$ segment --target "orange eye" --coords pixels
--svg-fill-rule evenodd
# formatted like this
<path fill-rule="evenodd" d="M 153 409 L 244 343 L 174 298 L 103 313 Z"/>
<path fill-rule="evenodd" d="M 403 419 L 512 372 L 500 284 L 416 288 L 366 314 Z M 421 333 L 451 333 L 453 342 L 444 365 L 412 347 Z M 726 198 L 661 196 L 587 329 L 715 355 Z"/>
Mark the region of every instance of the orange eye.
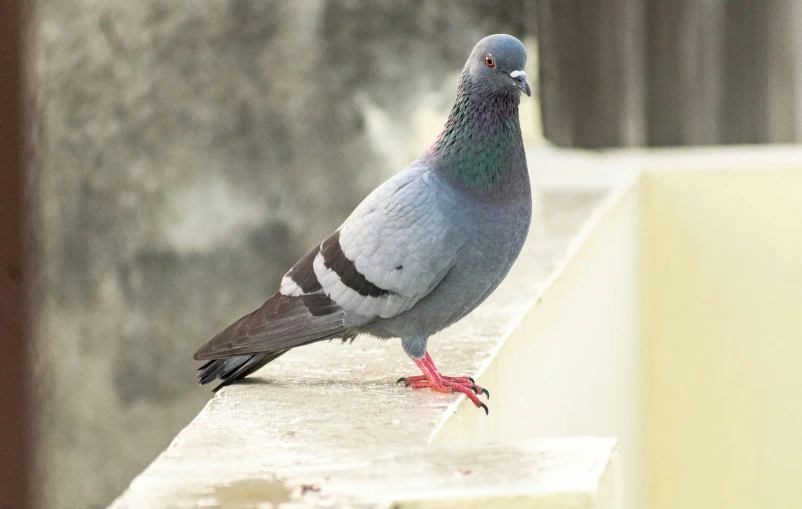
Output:
<path fill-rule="evenodd" d="M 493 58 L 489 55 L 485 57 L 485 62 L 488 67 L 492 68 L 495 66 L 495 62 Z"/>

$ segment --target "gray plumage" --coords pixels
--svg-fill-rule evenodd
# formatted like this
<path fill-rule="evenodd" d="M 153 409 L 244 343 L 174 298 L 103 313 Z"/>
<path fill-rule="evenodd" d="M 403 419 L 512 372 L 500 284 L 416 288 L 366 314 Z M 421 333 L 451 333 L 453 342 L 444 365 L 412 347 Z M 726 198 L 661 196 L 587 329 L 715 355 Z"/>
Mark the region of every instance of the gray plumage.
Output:
<path fill-rule="evenodd" d="M 465 65 L 456 101 L 442 134 L 422 156 L 371 193 L 333 234 L 305 255 L 284 277 L 279 291 L 260 308 L 237 321 L 200 348 L 194 358 L 211 361 L 201 367 L 200 382 L 222 379 L 220 387 L 248 375 L 292 348 L 322 340 L 351 339 L 362 333 L 381 338 L 400 337 L 406 354 L 417 360 L 424 356 L 429 337 L 464 317 L 490 295 L 505 277 L 520 252 L 528 231 L 531 217 L 531 193 L 518 116 L 520 92 L 530 93 L 522 70 L 527 56 L 519 40 L 507 35 L 492 35 L 479 42 Z"/>

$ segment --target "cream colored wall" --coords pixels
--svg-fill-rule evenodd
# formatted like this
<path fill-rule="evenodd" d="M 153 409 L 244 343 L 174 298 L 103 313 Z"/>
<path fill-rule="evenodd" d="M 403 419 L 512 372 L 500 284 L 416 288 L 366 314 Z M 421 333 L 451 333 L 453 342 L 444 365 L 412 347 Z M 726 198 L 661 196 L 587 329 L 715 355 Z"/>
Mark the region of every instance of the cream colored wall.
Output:
<path fill-rule="evenodd" d="M 802 170 L 760 168 L 722 171 L 679 171 L 648 173 L 642 179 L 643 217 L 645 421 L 648 509 L 741 508 L 802 508 L 802 281 Z"/>
<path fill-rule="evenodd" d="M 498 356 L 476 382 L 505 389 L 492 392 L 490 415 L 486 416 L 469 405 L 461 405 L 435 436 L 435 443 L 467 443 L 477 441 L 511 441 L 534 437 L 579 436 L 617 436 L 622 457 L 626 508 L 640 507 L 641 463 L 641 416 L 639 322 L 639 190 L 633 186 L 620 201 L 614 196 L 608 208 L 592 224 L 586 225 L 587 239 L 578 239 L 578 248 L 564 269 L 501 348 Z"/>

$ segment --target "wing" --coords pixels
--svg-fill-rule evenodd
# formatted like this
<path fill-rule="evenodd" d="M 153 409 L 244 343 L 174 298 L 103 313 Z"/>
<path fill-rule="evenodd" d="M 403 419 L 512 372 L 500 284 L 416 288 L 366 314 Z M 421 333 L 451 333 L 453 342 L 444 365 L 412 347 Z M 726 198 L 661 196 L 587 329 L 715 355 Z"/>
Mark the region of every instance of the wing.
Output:
<path fill-rule="evenodd" d="M 201 360 L 284 350 L 339 335 L 351 328 L 363 325 L 377 318 L 389 318 L 408 310 L 436 287 L 453 265 L 458 250 L 465 240 L 464 233 L 453 225 L 449 211 L 454 203 L 453 190 L 421 164 L 417 162 L 383 184 L 365 199 L 339 229 L 303 257 L 283 278 L 280 291 L 257 310 L 234 323 L 202 347 L 194 356 Z"/>
<path fill-rule="evenodd" d="M 201 347 L 194 355 L 195 360 L 205 360 L 249 354 L 280 351 L 328 338 L 344 330 L 344 310 L 337 305 L 322 293 L 295 297 L 290 297 L 277 293 L 263 304 L 260 308 L 238 320 Z"/>
<path fill-rule="evenodd" d="M 454 226 L 453 207 L 455 200 L 454 191 L 421 163 L 416 163 L 386 182 L 367 197 L 338 230 L 324 241 L 283 278 L 281 294 L 297 297 L 322 293 L 348 313 L 351 322 L 364 323 L 376 318 L 390 318 L 408 310 L 435 288 L 453 265 L 456 254 L 464 241 L 464 232 Z"/>

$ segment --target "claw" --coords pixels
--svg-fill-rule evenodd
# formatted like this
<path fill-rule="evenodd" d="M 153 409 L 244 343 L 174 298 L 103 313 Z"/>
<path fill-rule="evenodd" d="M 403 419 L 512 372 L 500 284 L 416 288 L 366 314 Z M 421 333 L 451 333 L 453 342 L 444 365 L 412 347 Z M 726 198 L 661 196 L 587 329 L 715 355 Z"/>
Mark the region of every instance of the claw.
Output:
<path fill-rule="evenodd" d="M 444 376 L 439 373 L 428 353 L 422 358 L 411 357 L 413 362 L 420 368 L 423 374 L 415 376 L 399 378 L 396 383 L 404 382 L 405 386 L 414 389 L 428 388 L 437 392 L 454 394 L 458 392 L 463 394 L 478 408 L 482 408 L 488 416 L 489 410 L 486 404 L 482 403 L 479 398 L 483 394 L 489 399 L 489 391 L 477 385 L 473 377 L 461 376 Z"/>

